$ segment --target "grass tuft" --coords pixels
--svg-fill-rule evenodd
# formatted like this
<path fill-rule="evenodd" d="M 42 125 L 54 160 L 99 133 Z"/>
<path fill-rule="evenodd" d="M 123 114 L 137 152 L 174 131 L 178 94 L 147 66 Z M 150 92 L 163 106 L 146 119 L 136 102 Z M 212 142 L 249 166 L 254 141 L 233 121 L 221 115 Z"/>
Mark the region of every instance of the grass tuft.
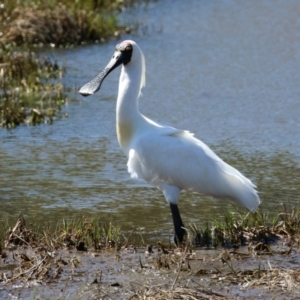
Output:
<path fill-rule="evenodd" d="M 207 222 L 204 227 L 199 227 L 195 224 L 190 224 L 189 227 L 190 234 L 189 235 L 192 242 L 195 246 L 206 247 L 216 247 L 220 246 L 229 248 L 243 246 L 253 242 L 259 242 L 265 244 L 274 243 L 282 236 L 288 237 L 291 240 L 298 240 L 300 229 L 300 207 L 287 207 L 284 203 L 283 208 L 283 212 L 279 212 L 275 218 L 270 219 L 269 214 L 260 209 L 254 213 L 249 212 L 245 214 L 240 211 L 236 208 L 232 210 L 228 210 L 224 213 L 224 217 L 222 221 L 213 219 L 210 225 Z"/>

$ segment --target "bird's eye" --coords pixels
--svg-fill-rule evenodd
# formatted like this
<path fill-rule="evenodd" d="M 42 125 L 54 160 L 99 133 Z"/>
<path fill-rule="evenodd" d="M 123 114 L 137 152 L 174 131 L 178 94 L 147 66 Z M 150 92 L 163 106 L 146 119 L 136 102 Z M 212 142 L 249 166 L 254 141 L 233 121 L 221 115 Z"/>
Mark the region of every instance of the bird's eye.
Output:
<path fill-rule="evenodd" d="M 126 51 L 130 51 L 132 48 L 131 44 L 130 46 L 129 44 L 125 49 Z"/>

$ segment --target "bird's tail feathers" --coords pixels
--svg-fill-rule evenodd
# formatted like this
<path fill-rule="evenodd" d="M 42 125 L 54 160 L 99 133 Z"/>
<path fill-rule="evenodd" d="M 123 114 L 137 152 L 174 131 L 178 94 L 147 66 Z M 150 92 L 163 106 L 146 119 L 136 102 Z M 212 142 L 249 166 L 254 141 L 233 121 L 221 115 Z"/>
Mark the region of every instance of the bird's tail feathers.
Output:
<path fill-rule="evenodd" d="M 260 204 L 261 202 L 258 193 L 255 188 L 255 186 L 250 180 L 246 178 L 242 175 L 244 178 L 240 178 L 240 175 L 239 177 L 230 175 L 227 174 L 230 187 L 231 187 L 231 191 L 232 191 L 230 196 L 233 200 L 242 204 L 250 210 L 250 211 L 254 212 Z"/>

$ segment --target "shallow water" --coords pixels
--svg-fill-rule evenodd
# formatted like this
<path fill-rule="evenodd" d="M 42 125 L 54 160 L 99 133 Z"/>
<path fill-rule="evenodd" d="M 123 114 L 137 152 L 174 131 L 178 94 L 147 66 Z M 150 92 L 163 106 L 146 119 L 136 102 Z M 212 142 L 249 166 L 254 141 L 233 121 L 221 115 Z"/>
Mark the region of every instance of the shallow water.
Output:
<path fill-rule="evenodd" d="M 274 213 L 280 203 L 298 204 L 300 197 L 300 107 L 299 103 L 300 91 L 300 5 L 299 1 L 262 0 L 252 1 L 189 1 L 189 6 L 182 1 L 164 0 L 123 13 L 122 23 L 138 19 L 140 26 L 136 34 L 123 37 L 134 39 L 144 51 L 147 67 L 147 84 L 140 102 L 140 109 L 147 116 L 161 123 L 192 131 L 226 161 L 236 167 L 258 186 L 264 209 Z M 169 208 L 160 192 L 143 182 L 130 179 L 126 169 L 126 159 L 118 145 L 115 132 L 115 101 L 120 70 L 115 70 L 105 81 L 97 94 L 88 98 L 83 98 L 75 92 L 70 93 L 73 99 L 64 109 L 69 117 L 55 122 L 52 126 L 20 127 L 12 131 L 0 130 L 0 219 L 15 218 L 21 210 L 30 221 L 54 221 L 62 217 L 72 217 L 77 215 L 102 214 L 104 218 L 111 218 L 127 225 L 132 224 L 154 231 L 172 230 Z M 91 79 L 107 64 L 118 41 L 114 40 L 107 44 L 82 47 L 71 50 L 55 51 L 51 54 L 65 65 L 68 71 L 64 80 L 66 84 L 77 88 Z M 213 217 L 220 217 L 228 203 L 189 193 L 183 193 L 179 202 L 183 218 L 186 222 L 204 222 Z"/>

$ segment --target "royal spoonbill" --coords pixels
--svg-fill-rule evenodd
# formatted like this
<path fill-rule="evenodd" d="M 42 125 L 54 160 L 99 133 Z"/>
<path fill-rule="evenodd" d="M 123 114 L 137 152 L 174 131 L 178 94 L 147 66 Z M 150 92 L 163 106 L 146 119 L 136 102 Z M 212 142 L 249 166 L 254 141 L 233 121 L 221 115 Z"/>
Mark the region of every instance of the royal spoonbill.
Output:
<path fill-rule="evenodd" d="M 116 125 L 118 142 L 128 159 L 127 168 L 132 178 L 141 178 L 161 190 L 171 209 L 175 233 L 175 243 L 182 243 L 185 233 L 178 206 L 179 195 L 181 190 L 189 190 L 220 198 L 230 199 L 245 206 L 253 212 L 261 202 L 253 183 L 234 168 L 223 161 L 205 144 L 193 136 L 190 132 L 159 124 L 141 114 L 138 107 L 138 99 L 141 94 L 141 90 L 145 85 L 145 58 L 139 46 L 133 41 L 126 40 L 117 45 L 111 60 L 102 72 L 89 82 L 80 88 L 79 93 L 84 96 L 92 95 L 99 90 L 102 82 L 108 74 L 118 66 L 122 65 L 119 83 L 119 87 L 116 108 Z"/>

